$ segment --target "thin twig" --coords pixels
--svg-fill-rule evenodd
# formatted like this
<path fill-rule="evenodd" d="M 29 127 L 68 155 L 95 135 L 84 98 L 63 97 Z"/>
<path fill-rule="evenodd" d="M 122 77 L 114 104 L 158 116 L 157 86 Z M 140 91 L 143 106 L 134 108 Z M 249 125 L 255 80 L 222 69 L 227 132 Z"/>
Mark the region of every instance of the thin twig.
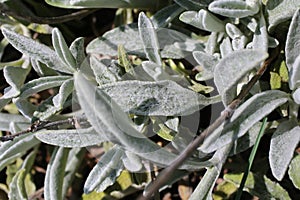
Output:
<path fill-rule="evenodd" d="M 35 16 L 23 15 L 22 13 L 18 13 L 7 8 L 2 4 L 0 4 L 0 12 L 19 20 L 21 20 L 32 23 L 45 24 L 55 24 L 67 22 L 76 19 L 80 19 L 96 11 L 98 9 L 86 9 L 78 11 L 73 13 L 55 17 L 43 17 Z"/>
<path fill-rule="evenodd" d="M 149 200 L 154 193 L 157 192 L 174 172 L 177 169 L 181 166 L 186 159 L 190 157 L 195 150 L 203 143 L 204 139 L 208 136 L 215 130 L 224 122 L 230 118 L 235 110 L 249 93 L 251 89 L 254 85 L 260 78 L 266 70 L 272 61 L 278 56 L 279 52 L 279 48 L 276 48 L 274 53 L 265 61 L 261 67 L 247 84 L 242 90 L 239 94 L 225 109 L 215 121 L 187 146 L 185 150 L 171 163 L 169 167 L 165 168 L 158 176 L 156 180 L 149 185 L 147 191 L 144 195 L 139 197 L 139 200 Z"/>
<path fill-rule="evenodd" d="M 57 129 L 58 126 L 63 125 L 70 125 L 74 126 L 75 124 L 75 119 L 73 118 L 69 118 L 65 120 L 56 121 L 52 122 L 46 121 L 38 121 L 34 123 L 26 130 L 10 135 L 2 136 L 0 137 L 0 141 L 4 142 L 6 141 L 10 141 L 19 136 L 29 133 L 33 133 L 42 129 Z"/>

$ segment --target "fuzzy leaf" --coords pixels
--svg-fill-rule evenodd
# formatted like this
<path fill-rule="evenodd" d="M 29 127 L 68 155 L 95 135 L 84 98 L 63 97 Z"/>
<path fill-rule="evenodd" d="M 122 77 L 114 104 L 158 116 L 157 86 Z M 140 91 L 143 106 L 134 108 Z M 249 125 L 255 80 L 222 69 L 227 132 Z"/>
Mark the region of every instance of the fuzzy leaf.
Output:
<path fill-rule="evenodd" d="M 290 71 L 294 72 L 293 66 L 296 61 L 297 57 L 299 57 L 300 53 L 300 9 L 298 9 L 295 13 L 292 19 L 292 21 L 290 25 L 287 37 L 285 50 L 286 60 L 286 64 L 289 70 Z"/>
<path fill-rule="evenodd" d="M 20 89 L 24 83 L 27 76 L 30 70 L 30 68 L 25 69 L 20 67 L 10 67 L 8 66 L 3 69 L 3 74 L 7 83 L 11 86 L 10 90 L 4 94 L 1 98 L 10 98 L 15 97 L 20 94 Z"/>
<path fill-rule="evenodd" d="M 124 153 L 122 149 L 117 146 L 115 146 L 112 148 L 103 155 L 101 157 L 97 164 L 92 170 L 87 178 L 87 179 L 84 186 L 84 193 L 91 193 L 92 191 L 103 192 L 107 187 L 111 185 L 115 182 L 117 177 L 121 174 L 121 172 L 123 169 L 123 164 L 120 160 L 122 159 Z"/>
<path fill-rule="evenodd" d="M 10 184 L 10 190 L 8 194 L 10 200 L 24 200 L 28 199 L 25 189 L 24 180 L 26 175 L 25 171 L 26 171 L 25 169 L 21 169 L 20 171 L 19 169 L 13 178 L 11 183 Z"/>
<path fill-rule="evenodd" d="M 259 65 L 263 61 L 269 56 L 266 52 L 258 50 L 239 50 L 241 51 L 236 51 L 230 54 L 224 58 L 220 60 L 220 61 L 216 66 L 214 70 L 214 81 L 219 92 L 222 98 L 224 105 L 229 104 L 236 96 L 236 88 L 238 81 L 246 75 L 250 71 Z"/>
<path fill-rule="evenodd" d="M 59 89 L 59 93 L 53 97 L 53 100 L 52 100 L 55 107 L 60 108 L 62 108 L 69 95 L 73 92 L 74 83 L 72 79 L 70 79 L 63 82 L 63 83 Z"/>
<path fill-rule="evenodd" d="M 31 95 L 47 89 L 59 86 L 63 84 L 66 80 L 72 78 L 69 76 L 63 76 L 59 75 L 61 76 L 55 76 L 43 77 L 36 79 L 33 80 L 25 84 L 21 89 L 21 95 L 18 97 L 22 99 L 29 97 Z"/>
<path fill-rule="evenodd" d="M 258 135 L 261 128 L 262 124 L 261 122 L 258 122 L 251 127 L 246 134 L 239 138 L 235 141 L 230 153 L 230 155 L 235 155 L 248 149 L 254 145 L 256 141 Z"/>
<path fill-rule="evenodd" d="M 293 158 L 290 164 L 288 172 L 290 178 L 296 188 L 300 189 L 300 176 L 299 172 L 300 168 L 300 156 L 299 154 Z"/>
<path fill-rule="evenodd" d="M 208 8 L 211 12 L 228 17 L 237 18 L 241 18 L 249 16 L 256 14 L 259 10 L 259 3 L 257 0 L 253 1 L 232 0 L 219 0 L 211 3 Z"/>
<path fill-rule="evenodd" d="M 10 162 L 14 160 L 18 157 L 21 157 L 24 153 L 25 155 L 26 151 L 34 147 L 40 143 L 33 135 L 34 134 L 26 134 L 28 135 L 23 135 L 16 138 L 12 141 L 8 141 L 1 144 L 0 151 L 0 170 L 1 170 Z"/>
<path fill-rule="evenodd" d="M 51 48 L 32 39 L 16 33 L 8 28 L 4 26 L 1 27 L 2 32 L 5 37 L 9 41 L 11 45 L 21 52 L 25 54 L 34 59 L 46 64 L 48 67 L 61 72 L 70 73 L 72 72 L 69 68 L 65 66 L 57 56 L 55 52 Z"/>
<path fill-rule="evenodd" d="M 288 101 L 288 94 L 281 91 L 275 90 L 270 90 L 255 95 L 253 96 L 236 109 L 231 118 L 231 122 L 227 124 L 223 127 L 221 126 L 212 134 L 206 138 L 203 144 L 199 149 L 202 151 L 207 153 L 212 152 L 233 141 L 242 136 L 255 124 L 261 119 L 273 111 L 273 110 L 287 101 Z"/>
<path fill-rule="evenodd" d="M 299 79 L 300 75 L 300 53 L 299 56 L 298 56 L 293 64 L 293 65 L 289 72 L 289 86 L 291 90 L 294 90 L 300 86 L 300 77 Z"/>
<path fill-rule="evenodd" d="M 268 0 L 266 7 L 266 10 L 268 18 L 269 25 L 268 29 L 271 31 L 279 24 L 288 20 L 292 17 L 297 10 L 299 8 L 300 4 L 299 0 L 283 0 L 277 1 L 279 0 L 273 1 Z"/>
<path fill-rule="evenodd" d="M 292 95 L 295 102 L 296 103 L 300 105 L 300 88 L 297 88 L 296 90 Z"/>
<path fill-rule="evenodd" d="M 74 72 L 76 67 L 76 61 L 68 47 L 65 40 L 64 39 L 62 33 L 56 28 L 54 28 L 52 32 L 52 40 L 53 46 L 58 56 L 66 65 L 69 69 L 69 71 Z"/>
<path fill-rule="evenodd" d="M 142 41 L 144 50 L 149 61 L 153 62 L 159 65 L 163 65 L 162 64 L 160 56 L 160 49 L 157 36 L 156 34 L 156 30 L 155 30 L 153 25 L 150 19 L 142 12 L 139 15 L 138 24 L 139 34 Z"/>
<path fill-rule="evenodd" d="M 5 131 L 10 131 L 10 124 L 13 123 L 18 124 L 19 128 L 23 130 L 23 129 L 27 129 L 30 125 L 30 121 L 26 118 L 21 115 L 14 114 L 0 113 L 0 130 Z"/>
<path fill-rule="evenodd" d="M 233 48 L 229 37 L 226 37 L 226 39 L 225 37 L 220 45 L 220 49 L 221 57 L 223 58 L 227 56 L 228 55 L 233 52 Z"/>
<path fill-rule="evenodd" d="M 74 58 L 75 59 L 77 68 L 82 64 L 86 57 L 85 56 L 84 38 L 82 37 L 78 37 L 80 38 L 75 39 L 70 46 L 70 51 Z"/>
<path fill-rule="evenodd" d="M 121 109 L 114 100 L 109 97 L 104 91 L 92 85 L 79 73 L 75 73 L 75 86 L 78 96 L 79 102 L 88 119 L 91 124 L 99 134 L 100 137 L 106 137 L 109 141 L 118 143 L 127 150 L 138 155 L 142 158 L 153 162 L 160 165 L 166 166 L 172 162 L 177 156 L 177 155 L 167 151 L 165 148 L 162 148 L 139 132 L 134 128 L 132 122 L 128 117 Z M 188 159 L 180 168 L 187 169 L 200 168 L 212 164 L 209 162 L 199 162 Z"/>
<path fill-rule="evenodd" d="M 277 183 L 272 181 L 265 176 L 262 177 L 259 175 L 254 174 L 250 172 L 247 178 L 244 189 L 245 190 L 251 194 L 256 196 L 260 199 L 274 199 L 287 200 L 291 200 L 287 191 L 283 188 Z M 238 186 L 242 180 L 243 174 L 225 174 L 224 177 L 225 180 L 233 183 Z"/>
<path fill-rule="evenodd" d="M 10 199 L 20 200 L 21 199 L 28 199 L 27 194 L 31 194 L 31 192 L 35 192 L 35 185 L 27 178 L 30 178 L 30 174 L 29 174 L 35 159 L 36 153 L 36 151 L 32 151 L 25 159 L 20 168 L 14 176 L 11 183 L 10 184 L 10 190 L 8 195 Z"/>
<path fill-rule="evenodd" d="M 223 22 L 215 16 L 207 11 L 203 9 L 202 8 L 199 12 L 191 11 L 187 11 L 181 14 L 179 18 L 179 19 L 185 23 L 189 24 L 200 29 L 212 32 L 220 32 L 224 31 L 224 26 L 225 26 Z"/>
<path fill-rule="evenodd" d="M 148 82 L 146 81 L 121 81 L 110 84 L 106 84 L 100 87 L 103 90 L 113 99 L 117 102 L 124 111 L 132 113 L 139 115 L 162 116 L 171 116 L 186 115 L 191 114 L 196 111 L 200 109 L 204 106 L 214 103 L 214 99 L 211 99 L 187 89 L 184 88 L 173 81 L 167 81 Z"/>
<path fill-rule="evenodd" d="M 70 149 L 65 148 L 61 147 L 56 147 L 51 157 L 51 159 L 47 167 L 47 168 L 44 185 L 44 196 L 45 200 L 54 200 L 52 199 L 59 200 L 63 200 L 64 198 L 62 195 L 63 182 L 65 173 L 65 169 L 68 156 Z"/>
<path fill-rule="evenodd" d="M 259 21 L 259 22 L 258 26 L 257 26 L 253 36 L 253 49 L 262 50 L 266 52 L 267 52 L 268 48 L 268 36 L 266 24 L 263 13 L 261 15 Z"/>
<path fill-rule="evenodd" d="M 38 131 L 35 135 L 39 140 L 45 143 L 57 146 L 65 147 L 69 148 L 74 147 L 85 147 L 95 145 L 102 143 L 106 139 L 99 137 L 98 133 L 92 128 L 85 128 L 87 129 L 64 130 L 66 129 L 54 130 L 44 130 Z"/>
<path fill-rule="evenodd" d="M 296 121 L 289 120 L 281 123 L 276 130 L 273 135 L 271 141 L 269 153 L 269 159 L 270 165 L 273 175 L 276 179 L 280 181 L 284 176 L 290 162 L 293 156 L 295 148 L 296 148 L 298 143 L 300 140 L 300 127 L 298 126 Z"/>
<path fill-rule="evenodd" d="M 86 49 L 87 53 L 92 54 L 100 54 L 113 56 L 117 56 L 117 51 L 118 45 L 123 45 L 127 53 L 137 55 L 144 58 L 147 56 L 145 55 L 143 43 L 139 35 L 137 24 L 131 24 L 118 27 L 112 30 L 105 33 L 102 37 L 98 37 L 88 44 Z M 190 40 L 195 43 L 199 43 L 199 41 L 190 39 L 187 35 L 174 30 L 168 29 L 158 29 L 156 33 L 157 35 L 160 49 L 160 53 L 162 58 L 172 58 L 176 59 L 183 58 L 189 54 L 185 49 L 178 48 L 175 44 L 178 43 L 182 43 L 186 42 Z"/>

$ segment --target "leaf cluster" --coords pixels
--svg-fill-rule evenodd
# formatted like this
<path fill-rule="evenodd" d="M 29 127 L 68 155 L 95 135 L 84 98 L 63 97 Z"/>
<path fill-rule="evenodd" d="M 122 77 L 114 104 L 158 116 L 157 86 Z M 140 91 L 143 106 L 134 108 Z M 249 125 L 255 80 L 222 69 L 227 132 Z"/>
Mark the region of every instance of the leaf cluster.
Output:
<path fill-rule="evenodd" d="M 300 138 L 299 116 L 300 90 L 300 2 L 296 0 L 271 1 L 251 0 L 207 0 L 203 1 L 189 0 L 160 1 L 116 0 L 77 0 L 46 0 L 42 4 L 30 1 L 1 0 L 0 9 L 5 14 L 0 17 L 1 30 L 3 37 L 0 43 L 0 66 L 5 82 L 0 101 L 0 131 L 16 134 L 12 141 L 2 141 L 0 148 L 0 169 L 7 172 L 6 184 L 0 184 L 9 199 L 35 199 L 40 192 L 33 181 L 35 168 L 40 151 L 45 145 L 51 154 L 45 170 L 43 189 L 44 199 L 64 200 L 70 187 L 74 187 L 81 165 L 86 162 L 85 155 L 91 154 L 92 149 L 100 149 L 102 153 L 84 181 L 82 199 L 120 199 L 129 196 L 135 199 L 142 191 L 146 196 L 155 182 L 152 171 L 169 166 L 189 148 L 189 144 L 207 127 L 199 127 L 195 130 L 183 123 L 186 116 L 193 116 L 192 127 L 198 124 L 195 114 L 200 113 L 200 118 L 210 123 L 211 116 L 203 116 L 203 110 L 210 108 L 213 113 L 218 105 L 231 114 L 217 127 L 213 128 L 202 144 L 175 170 L 171 178 L 166 176 L 162 187 L 171 185 L 191 172 L 200 171 L 203 176 L 188 199 L 232 199 L 243 178 L 245 191 L 262 199 L 290 199 L 294 197 L 291 192 L 300 188 L 299 142 Z M 83 18 L 84 27 L 89 25 L 84 17 L 100 12 L 102 8 L 115 8 L 115 27 L 98 37 L 91 39 L 76 36 L 81 33 L 73 33 L 69 27 L 75 16 Z M 228 158 L 234 159 L 232 165 L 244 163 L 237 158 L 257 146 L 263 133 L 268 140 L 268 153 L 259 160 L 266 167 L 242 170 L 230 165 Z M 40 8 L 45 4 L 62 16 L 38 17 L 28 5 Z M 243 94 L 248 82 L 261 71 L 261 66 L 268 66 L 264 76 Z M 22 54 L 19 58 L 7 60 L 7 50 L 12 47 Z M 230 103 L 240 100 L 240 106 L 231 110 Z M 289 187 L 277 183 L 283 180 L 290 181 Z M 214 186 L 220 176 L 224 182 Z M 38 101 L 33 101 L 37 96 L 45 93 Z M 265 64 L 271 56 L 273 62 Z M 74 41 L 66 36 L 75 36 Z M 27 129 L 26 134 L 17 134 Z M 264 117 L 270 119 L 263 124 Z M 71 124 L 60 123 L 70 120 Z M 224 169 L 230 169 L 228 173 L 224 173 Z M 259 131 L 264 124 L 265 130 Z M 51 19 L 58 20 L 52 24 Z"/>

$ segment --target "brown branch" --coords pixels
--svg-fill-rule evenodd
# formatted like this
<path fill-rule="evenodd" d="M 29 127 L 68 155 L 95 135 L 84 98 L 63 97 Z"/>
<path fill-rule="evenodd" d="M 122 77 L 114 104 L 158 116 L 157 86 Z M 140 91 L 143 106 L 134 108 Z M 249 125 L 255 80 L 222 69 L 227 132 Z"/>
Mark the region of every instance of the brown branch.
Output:
<path fill-rule="evenodd" d="M 32 124 L 28 129 L 11 135 L 1 136 L 0 139 L 1 142 L 10 141 L 19 136 L 29 133 L 33 133 L 42 129 L 57 129 L 58 126 L 63 125 L 70 125 L 74 126 L 75 124 L 75 119 L 73 118 L 69 118 L 65 120 L 56 121 L 52 122 L 46 121 L 38 121 Z"/>
<path fill-rule="evenodd" d="M 171 163 L 169 167 L 166 168 L 158 175 L 156 180 L 149 185 L 147 191 L 144 195 L 139 197 L 139 200 L 149 200 L 154 193 L 157 192 L 174 172 L 177 169 L 181 166 L 186 159 L 190 157 L 195 150 L 203 143 L 204 139 L 208 136 L 215 130 L 224 122 L 231 117 L 233 113 L 243 100 L 249 93 L 251 89 L 254 85 L 260 78 L 266 70 L 272 61 L 278 56 L 279 52 L 278 46 L 273 54 L 272 52 L 271 56 L 265 61 L 261 67 L 247 84 L 242 90 L 236 98 L 231 102 L 214 122 L 207 128 L 196 138 L 192 141 L 180 155 Z"/>

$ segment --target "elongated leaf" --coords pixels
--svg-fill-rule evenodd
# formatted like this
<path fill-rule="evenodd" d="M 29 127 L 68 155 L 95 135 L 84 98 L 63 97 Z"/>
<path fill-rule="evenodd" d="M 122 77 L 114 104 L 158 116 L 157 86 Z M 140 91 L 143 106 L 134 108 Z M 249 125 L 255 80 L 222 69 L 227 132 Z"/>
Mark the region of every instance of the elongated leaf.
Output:
<path fill-rule="evenodd" d="M 27 195 L 25 191 L 25 187 L 24 183 L 25 175 L 26 177 L 25 169 L 20 169 L 22 170 L 18 170 L 15 176 L 14 176 L 10 185 L 10 192 L 8 194 L 10 200 L 24 200 L 28 199 Z"/>
<path fill-rule="evenodd" d="M 68 156 L 69 152 L 70 149 L 65 148 L 61 147 L 57 148 L 53 153 L 49 165 L 48 163 L 46 174 L 44 186 L 44 194 L 45 200 L 51 200 L 55 199 L 56 200 L 61 200 L 65 198 L 62 195 L 63 182 L 65 173 L 65 169 Z"/>
<path fill-rule="evenodd" d="M 278 25 L 283 22 L 288 20 L 292 17 L 299 7 L 300 6 L 300 2 L 297 0 L 282 0 L 280 1 L 267 1 L 266 10 L 268 18 L 269 25 L 268 29 L 271 31 Z"/>
<path fill-rule="evenodd" d="M 86 57 L 85 56 L 84 38 L 82 37 L 78 37 L 80 38 L 75 39 L 70 46 L 70 51 L 72 54 L 76 62 L 77 69 L 80 65 L 81 65 Z"/>
<path fill-rule="evenodd" d="M 11 87 L 10 91 L 5 93 L 1 98 L 10 98 L 15 97 L 20 94 L 20 89 L 24 83 L 27 76 L 30 70 L 30 68 L 25 69 L 20 67 L 8 67 L 10 66 L 3 68 L 3 73 L 6 81 Z"/>
<path fill-rule="evenodd" d="M 210 4 L 208 8 L 210 11 L 223 16 L 237 18 L 241 18 L 249 16 L 256 14 L 259 10 L 259 2 L 257 1 L 251 1 L 251 3 L 246 1 L 247 2 L 240 0 L 223 0 L 219 1 L 215 1 Z"/>
<path fill-rule="evenodd" d="M 28 194 L 30 194 L 35 191 L 35 185 L 27 178 L 31 178 L 29 173 L 34 162 L 35 157 L 36 155 L 36 151 L 32 151 L 26 158 L 22 164 L 20 168 L 14 176 L 11 183 L 10 184 L 10 190 L 8 195 L 10 199 L 20 200 L 23 199 L 28 199 Z"/>
<path fill-rule="evenodd" d="M 53 69 L 59 71 L 67 73 L 71 73 L 67 67 L 63 64 L 57 56 L 55 52 L 50 48 L 49 47 L 22 35 L 20 35 L 12 31 L 8 28 L 2 25 L 1 29 L 3 34 L 7 39 L 10 43 L 13 46 L 18 50 L 23 53 L 34 59 L 46 64 L 48 67 Z"/>
<path fill-rule="evenodd" d="M 25 129 L 27 129 L 30 125 L 30 121 L 26 118 L 21 115 L 14 114 L 0 113 L 0 130 L 6 131 L 10 131 L 10 123 L 14 123 L 18 124 L 19 127 L 24 130 Z"/>
<path fill-rule="evenodd" d="M 144 58 L 147 56 L 145 55 L 143 43 L 139 35 L 137 24 L 131 24 L 118 27 L 112 30 L 107 32 L 101 37 L 95 39 L 89 43 L 86 49 L 87 53 L 94 54 L 100 54 L 113 56 L 117 56 L 117 49 L 118 45 L 123 45 L 127 53 L 137 55 Z M 180 48 L 175 43 L 183 43 L 189 41 L 191 41 L 195 43 L 199 43 L 199 41 L 191 39 L 186 35 L 174 30 L 168 29 L 162 29 L 158 29 L 156 34 L 157 34 L 160 49 L 160 53 L 162 58 L 177 58 L 175 59 L 183 58 L 189 54 L 186 49 Z"/>
<path fill-rule="evenodd" d="M 299 55 L 296 59 L 295 62 L 294 62 L 289 74 L 289 86 L 291 90 L 294 90 L 300 86 L 300 77 L 299 79 L 300 75 L 300 53 Z M 297 103 L 300 103 L 299 98 L 299 96 L 295 93 L 297 93 L 297 89 L 294 94 L 294 99 L 296 100 L 297 98 Z"/>
<path fill-rule="evenodd" d="M 111 185 L 115 182 L 117 177 L 121 174 L 121 172 L 123 169 L 123 164 L 120 160 L 122 159 L 124 152 L 120 147 L 116 146 L 112 148 L 101 157 L 97 164 L 92 170 L 89 175 L 85 183 L 84 188 L 84 193 L 89 193 L 95 190 L 95 191 L 100 192 L 104 191 L 107 187 Z"/>
<path fill-rule="evenodd" d="M 57 7 L 78 9 L 81 8 L 138 8 L 155 9 L 157 8 L 158 0 L 146 0 L 142 1 L 138 0 L 101 0 L 97 1 L 93 0 L 82 0 L 78 1 L 70 0 L 46 0 L 47 3 L 53 6 L 57 6 Z"/>
<path fill-rule="evenodd" d="M 211 194 L 212 190 L 214 189 L 215 183 L 219 176 L 221 172 L 223 165 L 226 160 L 232 146 L 232 144 L 227 144 L 227 145 L 217 151 L 214 156 L 213 159 L 217 159 L 219 160 L 216 165 L 210 168 L 208 168 L 200 182 L 197 186 L 195 190 L 189 199 L 191 200 L 206 199 L 212 199 Z"/>
<path fill-rule="evenodd" d="M 297 156 L 293 158 L 290 164 L 288 172 L 290 178 L 296 188 L 300 189 L 300 176 L 299 172 L 300 168 L 300 155 L 298 154 Z"/>
<path fill-rule="evenodd" d="M 212 32 L 220 32 L 224 31 L 225 24 L 219 19 L 215 16 L 209 12 L 203 9 L 202 8 L 199 12 L 191 11 L 187 11 L 181 14 L 179 18 L 180 20 L 184 22 L 200 29 Z"/>
<path fill-rule="evenodd" d="M 0 168 L 1 170 L 5 167 L 8 162 L 13 160 L 21 156 L 26 153 L 26 151 L 32 148 L 40 143 L 36 138 L 34 138 L 33 134 L 29 134 L 21 136 L 20 136 L 16 138 L 12 141 L 5 142 L 1 144 L 0 151 Z"/>
<path fill-rule="evenodd" d="M 223 127 L 219 127 L 214 133 L 207 137 L 203 144 L 199 149 L 207 153 L 212 152 L 233 141 L 242 136 L 255 124 L 261 119 L 270 113 L 276 108 L 284 103 L 288 101 L 288 97 L 287 93 L 275 90 L 270 90 L 272 91 L 268 91 L 254 95 L 244 103 L 236 110 L 231 118 L 231 122 L 227 124 Z"/>
<path fill-rule="evenodd" d="M 256 196 L 261 199 L 274 199 L 287 200 L 291 200 L 287 191 L 283 188 L 277 183 L 272 181 L 265 176 L 261 177 L 263 176 L 257 174 L 249 173 L 248 177 L 245 184 L 244 190 L 248 191 L 251 194 Z M 224 177 L 225 180 L 233 183 L 238 186 L 240 184 L 243 174 L 225 174 Z"/>
<path fill-rule="evenodd" d="M 261 122 L 258 122 L 250 128 L 246 134 L 239 138 L 235 141 L 230 153 L 230 155 L 235 155 L 248 149 L 254 145 L 256 141 L 257 137 L 259 134 L 262 124 Z"/>
<path fill-rule="evenodd" d="M 45 143 L 57 146 L 66 147 L 70 148 L 71 147 L 85 147 L 99 144 L 106 140 L 106 138 L 102 138 L 93 128 L 89 128 L 85 129 L 81 129 L 69 130 L 65 129 L 55 130 L 44 130 L 38 131 L 35 135 L 39 140 Z"/>
<path fill-rule="evenodd" d="M 159 28 L 163 28 L 167 26 L 168 24 L 169 23 L 182 12 L 185 10 L 177 4 L 173 4 L 171 5 L 166 7 L 158 11 L 152 16 L 151 20 L 155 29 Z"/>
<path fill-rule="evenodd" d="M 267 52 L 269 44 L 268 43 L 268 36 L 266 24 L 264 17 L 265 16 L 261 13 L 258 26 L 257 26 L 253 36 L 253 49 L 263 50 L 263 51 Z"/>
<path fill-rule="evenodd" d="M 52 32 L 52 42 L 55 50 L 58 56 L 65 64 L 69 69 L 69 71 L 74 72 L 77 66 L 76 65 L 76 61 L 68 47 L 60 31 L 56 28 L 54 28 Z"/>
<path fill-rule="evenodd" d="M 287 37 L 285 50 L 286 54 L 286 64 L 290 72 L 291 71 L 293 70 L 293 66 L 295 62 L 297 57 L 299 57 L 300 53 L 300 10 L 299 8 L 295 13 L 292 19 L 292 21 L 290 25 Z"/>
<path fill-rule="evenodd" d="M 58 108 L 62 108 L 69 95 L 73 92 L 74 83 L 72 79 L 70 79 L 63 82 L 63 84 L 61 86 L 57 95 L 53 97 L 53 102 L 54 106 Z"/>
<path fill-rule="evenodd" d="M 90 84 L 80 73 L 75 73 L 75 87 L 77 91 L 79 102 L 89 121 L 95 129 L 100 135 L 100 136 L 105 135 L 110 141 L 119 143 L 127 150 L 138 155 L 142 158 L 153 162 L 157 164 L 166 166 L 172 162 L 176 157 L 178 155 L 169 152 L 164 148 L 159 147 L 158 145 L 147 138 L 133 127 L 132 122 L 116 103 L 103 91 Z M 211 164 L 211 162 L 199 162 L 189 159 L 180 167 L 183 169 L 189 169 L 198 168 L 198 169 Z"/>
<path fill-rule="evenodd" d="M 300 140 L 300 128 L 295 121 L 290 120 L 288 121 L 282 122 L 278 127 L 272 137 L 270 146 L 269 155 L 269 159 L 270 165 L 273 175 L 276 179 L 280 181 L 284 176 L 290 162 L 293 156 L 294 152 L 295 149 Z"/>
<path fill-rule="evenodd" d="M 163 65 L 162 64 L 160 56 L 160 49 L 156 32 L 152 23 L 150 19 L 143 13 L 143 12 L 139 14 L 138 24 L 139 34 L 143 44 L 144 50 L 149 61 L 153 62 L 159 65 Z"/>
<path fill-rule="evenodd" d="M 236 87 L 239 80 L 245 76 L 248 72 L 256 67 L 269 56 L 266 52 L 258 50 L 239 50 L 241 51 L 236 51 L 230 54 L 224 58 L 220 60 L 220 61 L 216 66 L 214 70 L 214 81 L 225 105 L 229 104 L 236 96 Z"/>
<path fill-rule="evenodd" d="M 25 84 L 21 89 L 21 93 L 20 98 L 26 98 L 33 94 L 37 93 L 44 90 L 62 85 L 66 80 L 72 78 L 69 76 L 51 76 L 47 77 L 43 77 L 36 79 L 33 80 Z"/>
<path fill-rule="evenodd" d="M 186 115 L 191 114 L 196 111 L 207 105 L 214 103 L 214 99 L 211 99 L 187 89 L 184 88 L 172 81 L 159 81 L 155 82 L 137 81 L 121 81 L 110 84 L 107 84 L 100 87 L 103 90 L 113 99 L 117 102 L 124 111 L 132 113 L 139 115 L 162 116 L 167 116 Z"/>
<path fill-rule="evenodd" d="M 229 37 L 226 37 L 226 39 L 225 37 L 220 45 L 220 49 L 221 57 L 223 58 L 227 56 L 228 55 L 233 52 L 233 48 Z"/>

